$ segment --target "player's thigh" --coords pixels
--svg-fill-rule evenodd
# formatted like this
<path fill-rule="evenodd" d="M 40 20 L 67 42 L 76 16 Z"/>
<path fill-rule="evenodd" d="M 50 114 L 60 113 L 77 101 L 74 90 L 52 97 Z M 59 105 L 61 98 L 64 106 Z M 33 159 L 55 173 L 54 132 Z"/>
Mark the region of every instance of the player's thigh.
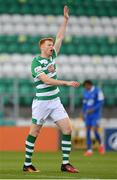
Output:
<path fill-rule="evenodd" d="M 48 101 L 45 101 L 33 100 L 32 109 L 32 123 L 38 125 L 43 125 L 47 117 L 51 111 L 48 109 Z"/>
<path fill-rule="evenodd" d="M 98 131 L 100 126 L 100 121 L 101 120 L 97 119 L 93 121 L 93 125 L 91 126 L 93 126 L 93 130 L 96 131 Z"/>
<path fill-rule="evenodd" d="M 85 122 L 85 124 L 88 130 L 88 127 L 92 127 L 92 120 L 90 119 L 86 119 Z"/>
<path fill-rule="evenodd" d="M 50 116 L 54 122 L 56 122 L 60 120 L 62 120 L 70 117 L 68 115 L 67 113 L 60 100 L 61 99 L 57 99 L 57 100 L 53 102 L 51 111 Z"/>
<path fill-rule="evenodd" d="M 54 107 L 50 115 L 50 116 L 52 119 L 60 129 L 62 132 L 62 133 L 66 134 L 70 134 L 72 130 L 72 127 L 71 122 L 67 113 L 60 100 L 57 100 L 55 104 L 54 103 L 55 107 L 55 109 Z"/>
<path fill-rule="evenodd" d="M 33 124 L 32 122 L 30 129 L 29 134 L 35 137 L 37 137 L 42 127 L 42 125 Z"/>
<path fill-rule="evenodd" d="M 99 119 L 93 119 L 92 124 L 93 127 L 98 128 L 99 126 Z"/>
<path fill-rule="evenodd" d="M 70 117 L 66 117 L 66 118 L 59 120 L 55 122 L 56 124 L 59 128 L 63 134 L 71 134 L 72 130 L 72 124 L 70 119 L 68 118 Z"/>

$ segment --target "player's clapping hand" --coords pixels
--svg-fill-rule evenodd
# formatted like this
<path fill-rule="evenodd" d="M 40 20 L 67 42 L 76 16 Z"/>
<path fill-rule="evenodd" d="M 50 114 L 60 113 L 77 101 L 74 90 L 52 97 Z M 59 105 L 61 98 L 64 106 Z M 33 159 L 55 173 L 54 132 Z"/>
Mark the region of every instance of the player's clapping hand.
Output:
<path fill-rule="evenodd" d="M 76 81 L 70 81 L 66 83 L 68 84 L 66 85 L 74 87 L 79 87 L 80 85 L 80 83 Z"/>
<path fill-rule="evenodd" d="M 64 15 L 65 19 L 67 19 L 68 21 L 69 17 L 69 8 L 66 6 L 64 6 Z"/>

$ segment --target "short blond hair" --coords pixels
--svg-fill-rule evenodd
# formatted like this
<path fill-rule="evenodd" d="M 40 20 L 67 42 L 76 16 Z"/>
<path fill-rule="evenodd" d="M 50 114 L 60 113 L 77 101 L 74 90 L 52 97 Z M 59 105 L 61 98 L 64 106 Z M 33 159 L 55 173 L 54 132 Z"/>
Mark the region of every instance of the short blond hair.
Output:
<path fill-rule="evenodd" d="M 42 38 L 39 42 L 39 47 L 41 47 L 42 43 L 43 45 L 45 41 L 50 41 L 54 43 L 54 38 L 50 37 L 46 38 Z"/>

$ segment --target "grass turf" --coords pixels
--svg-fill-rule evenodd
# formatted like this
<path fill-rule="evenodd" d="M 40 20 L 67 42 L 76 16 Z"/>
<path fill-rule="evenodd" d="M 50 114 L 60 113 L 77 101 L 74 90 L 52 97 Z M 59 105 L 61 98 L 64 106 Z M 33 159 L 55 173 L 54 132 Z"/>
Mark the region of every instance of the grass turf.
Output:
<path fill-rule="evenodd" d="M 42 153 L 38 152 L 33 154 L 33 162 L 35 166 L 41 170 L 41 172 L 39 173 L 27 173 L 22 171 L 22 167 L 24 159 L 24 153 L 20 152 L 0 152 L 0 178 L 3 179 L 58 179 L 56 178 L 63 179 L 81 179 L 79 178 L 86 179 L 116 179 L 117 177 L 117 156 L 116 152 L 109 152 L 104 155 L 100 155 L 96 151 L 92 157 L 84 157 L 82 151 L 72 151 L 70 158 L 71 159 L 71 163 L 78 168 L 79 168 L 80 172 L 80 173 L 75 174 L 63 172 L 60 171 L 61 157 L 61 152 L 53 153 Z"/>

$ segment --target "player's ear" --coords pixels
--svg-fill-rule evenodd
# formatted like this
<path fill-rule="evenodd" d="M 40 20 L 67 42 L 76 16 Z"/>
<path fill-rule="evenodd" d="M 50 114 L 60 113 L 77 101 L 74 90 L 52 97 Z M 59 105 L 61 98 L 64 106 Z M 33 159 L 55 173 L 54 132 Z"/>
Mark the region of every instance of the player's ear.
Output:
<path fill-rule="evenodd" d="M 40 45 L 40 49 L 43 50 L 45 46 L 45 43 L 44 43 Z"/>

